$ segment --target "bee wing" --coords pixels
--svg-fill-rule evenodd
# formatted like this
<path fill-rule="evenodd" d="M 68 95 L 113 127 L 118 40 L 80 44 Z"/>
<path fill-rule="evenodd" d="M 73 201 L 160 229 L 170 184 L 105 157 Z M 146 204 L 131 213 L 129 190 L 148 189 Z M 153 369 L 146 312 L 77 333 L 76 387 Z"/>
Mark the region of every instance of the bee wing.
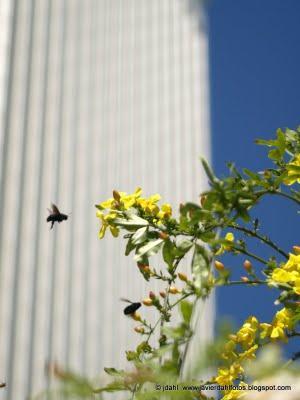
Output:
<path fill-rule="evenodd" d="M 56 206 L 53 202 L 51 206 L 52 208 L 52 212 L 55 214 L 60 214 L 60 212 L 57 206 Z"/>
<path fill-rule="evenodd" d="M 124 298 L 120 298 L 121 301 L 126 302 L 132 304 L 132 301 L 129 300 Z"/>

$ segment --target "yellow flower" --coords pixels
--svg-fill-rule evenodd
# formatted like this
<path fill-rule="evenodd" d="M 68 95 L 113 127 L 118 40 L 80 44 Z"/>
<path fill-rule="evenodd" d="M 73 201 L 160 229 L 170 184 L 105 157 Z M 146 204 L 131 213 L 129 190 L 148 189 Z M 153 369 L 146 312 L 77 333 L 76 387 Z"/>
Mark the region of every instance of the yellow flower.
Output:
<path fill-rule="evenodd" d="M 289 255 L 289 259 L 285 265 L 282 267 L 286 270 L 290 272 L 291 272 L 295 271 L 300 272 L 300 255 L 295 255 L 291 253 Z"/>
<path fill-rule="evenodd" d="M 283 327 L 279 325 L 274 325 L 276 326 L 273 326 L 271 331 L 270 336 L 271 339 L 280 340 L 286 341 L 286 336 Z"/>
<path fill-rule="evenodd" d="M 268 337 L 270 337 L 270 336 L 272 329 L 272 325 L 267 323 L 261 323 L 260 325 L 261 331 L 260 336 L 263 340 L 264 339 Z"/>
<path fill-rule="evenodd" d="M 237 357 L 237 355 L 234 351 L 236 346 L 236 343 L 233 341 L 235 340 L 230 340 L 225 344 L 224 349 L 224 353 L 222 353 L 221 357 L 227 360 L 234 359 L 238 358 Z"/>
<path fill-rule="evenodd" d="M 239 359 L 242 360 L 247 359 L 251 359 L 256 358 L 256 352 L 258 348 L 258 344 L 254 345 L 247 350 L 242 353 L 239 354 Z"/>
<path fill-rule="evenodd" d="M 218 375 L 214 380 L 220 385 L 228 385 L 232 384 L 235 379 L 237 379 L 238 376 L 243 373 L 243 369 L 241 365 L 240 364 L 235 362 L 228 368 L 219 368 L 218 371 Z"/>
<path fill-rule="evenodd" d="M 300 167 L 300 154 L 297 154 L 292 162 L 288 163 L 286 166 L 288 176 L 284 181 L 285 184 L 287 185 L 291 185 L 295 183 L 297 181 L 299 184 L 300 182 L 300 171 L 297 171 L 294 167 L 293 169 L 294 166 L 299 167 Z"/>
<path fill-rule="evenodd" d="M 293 289 L 296 294 L 300 295 L 300 255 L 295 255 L 290 253 L 288 261 L 283 265 L 279 268 L 274 269 L 271 276 L 271 279 L 276 282 L 283 283 L 289 283 L 294 286 Z"/>
<path fill-rule="evenodd" d="M 248 348 L 251 347 L 255 340 L 257 330 L 259 326 L 259 323 L 256 317 L 252 316 L 250 316 L 245 322 L 238 332 L 237 332 L 235 341 L 241 344 L 244 348 Z"/>
<path fill-rule="evenodd" d="M 161 208 L 157 215 L 158 218 L 161 219 L 167 219 L 171 217 L 172 213 L 172 208 L 170 204 L 166 203 L 162 204 Z"/>
<path fill-rule="evenodd" d="M 234 241 L 234 237 L 233 233 L 229 232 L 225 235 L 225 240 L 231 243 L 222 244 L 220 248 L 216 253 L 216 255 L 218 255 L 222 254 L 226 251 L 230 250 L 232 247 L 231 242 L 232 244 Z"/>
<path fill-rule="evenodd" d="M 277 312 L 271 324 L 264 323 L 259 325 L 262 330 L 260 335 L 262 339 L 267 338 L 274 340 L 281 340 L 286 341 L 287 339 L 285 332 L 286 329 L 292 329 L 294 325 L 293 318 L 293 313 L 290 309 L 284 308 Z"/>
<path fill-rule="evenodd" d="M 117 237 L 119 233 L 119 229 L 111 223 L 116 217 L 117 219 L 117 214 L 114 212 L 112 212 L 106 215 L 104 215 L 104 213 L 98 210 L 97 209 L 96 216 L 101 220 L 102 224 L 99 233 L 99 238 L 102 239 L 105 235 L 106 230 L 109 226 L 109 228 L 111 232 L 114 237 Z"/>
<path fill-rule="evenodd" d="M 136 204 L 138 198 L 141 196 L 142 190 L 141 188 L 137 188 L 134 193 L 130 194 L 128 194 L 125 192 L 119 192 L 115 190 L 113 192 L 113 198 L 109 198 L 109 199 L 105 201 L 100 203 L 99 206 L 102 210 L 109 209 L 119 209 L 127 210 L 132 207 Z"/>
<path fill-rule="evenodd" d="M 299 278 L 295 280 L 293 290 L 297 295 L 300 295 L 300 280 Z"/>
<path fill-rule="evenodd" d="M 99 206 L 100 208 L 104 210 L 105 209 L 112 209 L 115 205 L 116 202 L 114 198 L 111 198 L 105 201 L 100 203 Z"/>
<path fill-rule="evenodd" d="M 124 192 L 120 192 L 120 203 L 122 208 L 126 210 L 127 210 L 135 205 L 140 197 L 142 192 L 142 189 L 138 187 L 133 194 L 128 194 Z"/>
<path fill-rule="evenodd" d="M 289 272 L 282 268 L 276 268 L 272 273 L 272 280 L 274 280 L 276 282 L 282 283 L 286 283 L 292 281 L 293 277 L 293 275 Z"/>
<path fill-rule="evenodd" d="M 153 195 L 148 198 L 139 198 L 137 201 L 137 203 L 147 214 L 151 215 L 155 215 L 159 212 L 159 208 L 156 203 L 161 199 L 159 198 L 161 198 L 159 194 L 154 194 L 156 195 Z"/>
<path fill-rule="evenodd" d="M 284 308 L 282 309 L 276 313 L 275 317 L 275 321 L 277 324 L 281 324 L 285 327 L 284 328 L 290 329 L 293 328 L 294 323 L 293 320 L 294 315 L 291 309 L 287 308 Z"/>

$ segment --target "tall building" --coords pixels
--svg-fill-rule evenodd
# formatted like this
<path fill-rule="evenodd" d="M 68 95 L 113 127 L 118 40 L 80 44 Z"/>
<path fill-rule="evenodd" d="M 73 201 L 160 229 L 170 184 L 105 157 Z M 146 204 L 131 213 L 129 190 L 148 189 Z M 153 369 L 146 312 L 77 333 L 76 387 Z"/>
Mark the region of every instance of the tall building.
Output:
<path fill-rule="evenodd" d="M 113 188 L 130 192 L 140 185 L 146 195 L 158 193 L 175 207 L 181 202 L 197 199 L 206 182 L 199 161 L 199 155 L 209 156 L 209 113 L 207 35 L 201 0 L 2 0 L 0 4 L 0 52 L 1 56 L 0 83 L 0 144 L 0 207 L 1 213 L 0 244 L 0 379 L 8 384 L 0 393 L 0 398 L 9 400 L 24 399 L 49 385 L 44 373 L 45 361 L 55 361 L 80 373 L 95 377 L 106 366 L 121 366 L 125 359 L 124 350 L 133 347 L 137 340 L 132 321 L 123 317 L 120 296 L 136 300 L 146 295 L 149 286 L 143 283 L 133 259 L 124 256 L 124 242 L 107 237 L 100 242 L 97 235 L 99 221 L 95 217 L 94 204 L 111 196 Z M 57 203 L 63 212 L 71 213 L 69 220 L 50 230 L 46 223 L 47 209 L 51 202 Z M 212 304 L 206 304 L 206 334 L 210 336 L 212 324 Z"/>

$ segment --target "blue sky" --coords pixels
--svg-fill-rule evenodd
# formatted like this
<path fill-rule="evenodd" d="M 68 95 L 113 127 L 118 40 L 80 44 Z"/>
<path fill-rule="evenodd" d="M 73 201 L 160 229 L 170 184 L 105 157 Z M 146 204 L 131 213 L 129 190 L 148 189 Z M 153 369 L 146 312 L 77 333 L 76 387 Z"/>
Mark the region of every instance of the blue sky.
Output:
<path fill-rule="evenodd" d="M 300 1 L 296 0 L 213 0 L 208 4 L 210 53 L 211 105 L 211 117 L 213 160 L 214 168 L 218 175 L 226 174 L 226 161 L 234 161 L 237 166 L 261 170 L 269 164 L 265 157 L 265 149 L 254 144 L 255 137 L 270 138 L 278 127 L 297 127 L 300 123 Z M 284 247 L 289 250 L 296 241 L 300 244 L 298 215 L 293 204 L 269 198 L 260 205 L 257 214 L 262 220 L 262 232 L 267 232 Z M 261 288 L 246 291 L 238 287 L 233 290 L 223 289 L 218 292 L 218 315 L 232 315 L 238 324 L 252 312 L 255 304 L 260 318 L 268 320 L 274 311 L 272 303 L 277 293 L 270 290 L 267 295 Z M 238 272 L 242 271 L 241 262 L 235 258 L 229 261 Z M 271 255 L 269 251 L 260 250 L 263 256 Z"/>

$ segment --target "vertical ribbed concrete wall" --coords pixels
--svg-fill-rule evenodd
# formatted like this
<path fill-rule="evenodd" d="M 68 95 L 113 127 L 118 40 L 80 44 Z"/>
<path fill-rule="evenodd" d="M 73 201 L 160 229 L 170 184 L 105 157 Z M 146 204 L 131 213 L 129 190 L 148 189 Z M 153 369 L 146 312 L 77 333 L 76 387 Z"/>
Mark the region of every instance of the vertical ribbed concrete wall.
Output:
<path fill-rule="evenodd" d="M 209 156 L 207 35 L 200 1 L 192 0 L 7 0 L 1 4 L 0 46 L 1 58 L 0 90 L 1 106 L 0 205 L 1 209 L 0 244 L 0 379 L 7 382 L 7 389 L 0 391 L 0 399 L 21 400 L 47 386 L 44 370 L 45 360 L 53 360 L 78 372 L 96 377 L 104 366 L 122 366 L 125 348 L 133 348 L 137 341 L 136 334 L 132 333 L 133 321 L 123 317 L 120 296 L 136 300 L 147 294 L 148 286 L 142 282 L 133 259 L 124 256 L 124 242 L 107 237 L 102 242 L 97 238 L 98 222 L 95 217 L 94 204 L 111 196 L 112 189 L 131 191 L 140 185 L 147 195 L 158 192 L 176 208 L 179 202 L 198 199 L 198 194 L 206 183 L 199 162 L 199 155 Z M 46 223 L 47 209 L 51 202 L 56 202 L 64 213 L 72 212 L 69 220 L 50 231 Z M 212 306 L 207 304 L 204 335 L 210 335 L 212 324 Z"/>

